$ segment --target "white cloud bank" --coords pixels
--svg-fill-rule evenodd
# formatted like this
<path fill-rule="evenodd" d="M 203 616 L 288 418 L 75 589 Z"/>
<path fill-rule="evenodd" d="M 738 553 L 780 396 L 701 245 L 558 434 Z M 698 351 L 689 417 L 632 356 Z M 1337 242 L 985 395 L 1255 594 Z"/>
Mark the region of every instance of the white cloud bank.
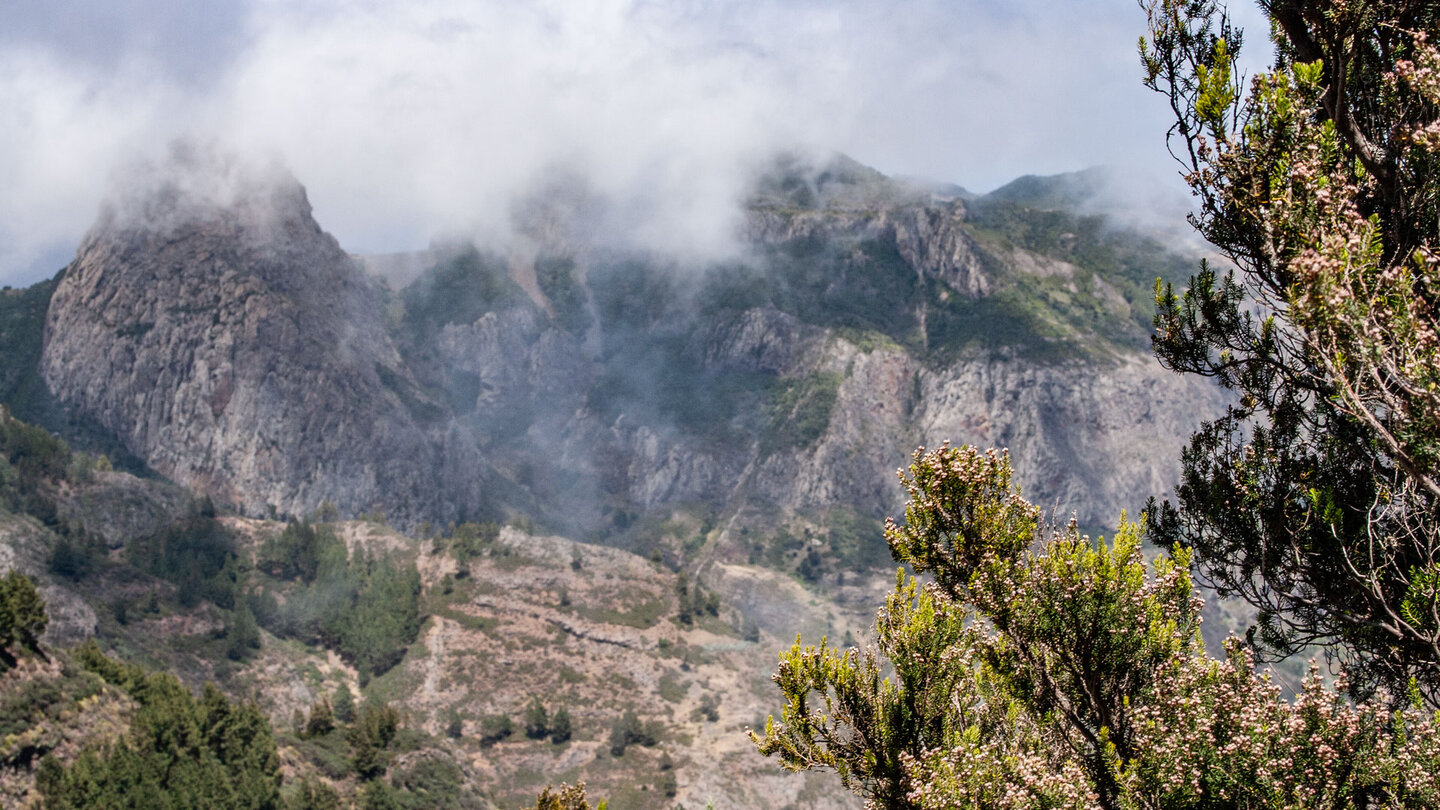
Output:
<path fill-rule="evenodd" d="M 309 189 L 318 220 L 353 252 L 419 248 L 440 232 L 499 234 L 507 228 L 514 199 L 557 170 L 582 172 L 593 191 L 612 201 L 635 238 L 662 249 L 708 252 L 724 244 L 746 168 L 780 148 L 837 149 L 888 172 L 925 175 L 985 190 L 1022 173 L 1051 173 L 1109 161 L 1166 174 L 1164 108 L 1139 85 L 1134 46 L 1144 17 L 1131 0 L 921 0 L 900 4 L 875 0 L 388 0 L 310 2 L 248 1 L 234 15 L 244 32 L 229 32 L 201 71 L 206 40 L 173 43 L 187 58 L 168 59 L 152 32 L 174 30 L 136 6 L 126 23 L 144 44 L 99 61 L 63 38 L 0 41 L 0 283 L 28 283 L 55 270 L 92 219 L 109 180 L 131 159 L 153 157 L 177 136 L 214 137 L 249 154 L 279 157 Z"/>

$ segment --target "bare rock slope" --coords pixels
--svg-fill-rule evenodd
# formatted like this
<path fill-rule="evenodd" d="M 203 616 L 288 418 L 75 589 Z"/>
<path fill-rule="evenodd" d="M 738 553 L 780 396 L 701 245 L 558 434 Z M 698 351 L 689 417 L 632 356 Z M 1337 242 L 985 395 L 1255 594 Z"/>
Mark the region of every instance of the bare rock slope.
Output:
<path fill-rule="evenodd" d="M 153 180 L 130 199 L 114 201 L 84 240 L 53 296 L 46 323 L 40 373 L 54 394 L 93 415 L 157 471 L 250 513 L 303 513 L 328 500 L 349 513 L 371 508 L 387 509 L 402 517 L 434 511 L 434 453 L 403 398 L 421 405 L 383 328 L 374 290 L 349 256 L 315 224 L 302 186 L 287 174 L 223 165 L 181 166 L 185 173 Z M 189 180 L 198 176 L 213 182 L 202 188 Z"/>

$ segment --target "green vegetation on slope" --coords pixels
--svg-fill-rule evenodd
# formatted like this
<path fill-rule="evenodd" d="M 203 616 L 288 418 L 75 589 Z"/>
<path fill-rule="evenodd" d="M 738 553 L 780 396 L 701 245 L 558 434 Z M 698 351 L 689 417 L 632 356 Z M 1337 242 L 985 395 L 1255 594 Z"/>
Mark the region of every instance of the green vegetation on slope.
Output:
<path fill-rule="evenodd" d="M 1035 208 L 1011 201 L 986 197 L 970 204 L 966 224 L 993 250 L 1017 248 L 1072 264 L 1084 272 L 1072 278 L 1023 278 L 1015 296 L 1048 313 L 1055 324 L 1063 324 L 1124 345 L 1142 346 L 1151 329 L 1153 289 L 1157 277 L 1173 283 L 1188 277 L 1194 259 L 1173 252 L 1153 238 L 1125 230 L 1105 216 Z M 1115 306 L 1108 306 L 1106 291 L 1095 288 L 1095 277 L 1124 297 L 1126 313 L 1117 313 Z"/>
<path fill-rule="evenodd" d="M 130 695 L 138 704 L 128 735 L 112 747 L 88 747 L 68 767 L 49 757 L 41 762 L 36 785 L 45 798 L 45 810 L 81 810 L 94 807 L 135 808 L 139 810 L 198 808 L 264 810 L 281 808 L 279 762 L 273 733 L 263 714 L 254 704 L 233 704 L 209 684 L 197 700 L 173 675 L 148 673 L 105 656 L 93 642 L 76 650 L 75 657 L 84 667 Z"/>
<path fill-rule="evenodd" d="M 417 346 L 427 345 L 445 325 L 472 323 L 486 313 L 528 302 L 528 298 L 522 289 L 510 279 L 506 265 L 501 257 L 481 253 L 473 248 L 466 248 L 447 260 L 428 270 L 400 293 L 404 307 L 401 327 Z"/>
<path fill-rule="evenodd" d="M 266 540 L 257 554 L 256 566 L 274 578 L 248 600 L 260 625 L 281 636 L 331 647 L 358 668 L 362 683 L 396 665 L 419 633 L 421 584 L 413 563 L 401 565 L 386 557 L 372 557 L 362 551 L 352 558 L 343 542 L 328 524 L 290 521 L 281 533 Z"/>
<path fill-rule="evenodd" d="M 817 372 L 802 379 L 784 382 L 783 387 L 776 387 L 773 391 L 769 408 L 770 416 L 763 442 L 770 451 L 808 448 L 816 442 L 829 427 L 832 413 L 843 377 L 835 372 Z"/>

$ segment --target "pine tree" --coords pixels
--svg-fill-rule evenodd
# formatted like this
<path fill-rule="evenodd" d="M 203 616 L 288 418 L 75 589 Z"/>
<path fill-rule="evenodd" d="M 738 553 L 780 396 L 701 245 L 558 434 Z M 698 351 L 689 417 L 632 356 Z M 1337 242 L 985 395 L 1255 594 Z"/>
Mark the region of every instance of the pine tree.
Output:
<path fill-rule="evenodd" d="M 230 621 L 226 629 L 226 654 L 230 659 L 238 661 L 246 659 L 254 651 L 260 648 L 261 644 L 260 628 L 251 609 L 246 600 L 241 599 L 238 606 L 231 614 Z"/>
<path fill-rule="evenodd" d="M 550 732 L 550 721 L 546 709 L 536 696 L 526 708 L 524 715 L 524 731 L 527 738 L 534 739 L 544 739 Z"/>
<path fill-rule="evenodd" d="M 549 732 L 552 743 L 559 745 L 568 741 L 573 734 L 572 721 L 567 708 L 562 706 L 556 710 L 551 718 L 549 726 Z"/>
<path fill-rule="evenodd" d="M 0 579 L 0 652 L 10 653 L 15 647 L 31 650 L 38 650 L 39 638 L 49 623 L 44 601 L 30 578 L 16 570 L 12 570 Z"/>
<path fill-rule="evenodd" d="M 355 718 L 355 704 L 353 695 L 347 683 L 342 682 L 336 691 L 333 706 L 335 719 L 344 724 L 352 723 Z"/>
<path fill-rule="evenodd" d="M 354 724 L 347 731 L 346 736 L 352 751 L 352 767 L 363 780 L 373 780 L 383 775 L 389 763 L 388 749 L 398 729 L 399 716 L 395 709 L 387 704 L 367 704 L 359 713 Z"/>
<path fill-rule="evenodd" d="M 309 737 L 323 736 L 329 734 L 334 728 L 334 714 L 329 700 L 322 695 L 313 702 L 305 728 L 304 736 Z"/>
<path fill-rule="evenodd" d="M 36 781 L 47 810 L 67 810 L 97 807 L 144 810 L 160 807 L 205 807 L 220 810 L 280 810 L 279 761 L 271 729 L 262 712 L 252 704 L 232 704 L 212 685 L 207 685 L 198 701 L 172 674 L 151 674 L 104 656 L 92 642 L 76 650 L 76 660 L 108 682 L 130 693 L 138 705 L 127 736 L 110 748 L 87 747 L 68 768 L 53 761 L 42 765 Z"/>

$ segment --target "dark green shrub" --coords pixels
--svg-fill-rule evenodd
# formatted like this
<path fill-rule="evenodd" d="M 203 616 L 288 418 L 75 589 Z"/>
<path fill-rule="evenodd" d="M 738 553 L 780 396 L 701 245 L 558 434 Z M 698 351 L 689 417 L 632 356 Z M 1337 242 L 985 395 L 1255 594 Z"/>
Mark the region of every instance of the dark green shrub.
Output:
<path fill-rule="evenodd" d="M 550 720 L 549 731 L 551 742 L 558 745 L 570 740 L 573 733 L 572 722 L 568 710 L 563 706 L 556 710 Z"/>
<path fill-rule="evenodd" d="M 361 709 L 354 724 L 345 733 L 352 750 L 352 766 L 361 779 L 372 780 L 383 774 L 389 762 L 388 750 L 398 731 L 399 717 L 395 709 L 387 704 L 370 703 Z"/>
<path fill-rule="evenodd" d="M 662 727 L 658 721 L 641 722 L 633 709 L 625 712 L 612 726 L 608 741 L 610 754 L 617 758 L 623 756 L 629 745 L 634 744 L 651 747 L 659 743 Z"/>
<path fill-rule="evenodd" d="M 550 732 L 548 713 L 538 697 L 531 700 L 524 713 L 524 734 L 531 739 L 544 739 Z"/>
<path fill-rule="evenodd" d="M 695 711 L 708 722 L 717 722 L 719 719 L 719 710 L 720 698 L 713 694 L 707 694 L 701 697 L 699 708 Z"/>
<path fill-rule="evenodd" d="M 486 715 L 481 719 L 480 728 L 480 744 L 484 747 L 491 746 L 510 737 L 513 733 L 513 723 L 511 717 L 507 714 Z"/>

